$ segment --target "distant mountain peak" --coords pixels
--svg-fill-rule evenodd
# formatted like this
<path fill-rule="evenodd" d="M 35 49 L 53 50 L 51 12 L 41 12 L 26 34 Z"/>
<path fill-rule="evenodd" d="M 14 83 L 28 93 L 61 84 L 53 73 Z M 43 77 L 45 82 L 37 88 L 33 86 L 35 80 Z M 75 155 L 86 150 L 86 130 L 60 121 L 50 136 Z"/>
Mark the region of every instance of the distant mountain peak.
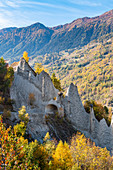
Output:
<path fill-rule="evenodd" d="M 26 27 L 16 28 L 15 27 L 7 28 L 0 30 L 0 48 L 2 49 L 0 52 L 0 56 L 3 56 L 5 59 L 16 58 L 16 56 L 19 58 L 25 50 L 26 51 L 28 52 L 29 56 L 36 56 L 39 54 L 44 55 L 42 54 L 48 53 L 57 52 L 78 47 L 81 47 L 88 44 L 90 41 L 94 40 L 96 41 L 102 37 L 113 32 L 113 10 L 111 10 L 99 16 L 93 17 L 92 18 L 88 17 L 79 18 L 69 23 L 63 25 L 59 25 L 54 27 L 47 27 L 41 23 L 38 22 Z"/>
<path fill-rule="evenodd" d="M 41 29 L 48 28 L 46 26 L 39 22 L 35 22 L 37 23 L 32 24 L 29 26 L 26 27 L 34 27 L 43 28 Z"/>

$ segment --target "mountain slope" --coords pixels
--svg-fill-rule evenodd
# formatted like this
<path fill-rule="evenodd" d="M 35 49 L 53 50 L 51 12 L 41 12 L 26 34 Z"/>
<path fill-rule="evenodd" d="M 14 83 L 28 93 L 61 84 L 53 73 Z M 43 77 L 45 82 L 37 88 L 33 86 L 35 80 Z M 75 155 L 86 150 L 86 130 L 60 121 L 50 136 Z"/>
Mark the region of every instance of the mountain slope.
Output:
<path fill-rule="evenodd" d="M 44 47 L 43 51 L 52 52 L 57 52 L 59 51 L 77 47 L 80 46 L 82 46 L 88 44 L 90 41 L 95 40 L 96 40 L 104 35 L 108 34 L 111 32 L 113 32 L 113 10 L 110 11 L 100 16 L 92 18 L 88 18 L 88 17 L 78 19 L 69 24 L 67 24 L 63 26 L 53 27 L 54 33 L 50 42 L 49 43 L 46 47 Z"/>
<path fill-rule="evenodd" d="M 42 24 L 41 23 L 37 23 L 27 27 L 19 28 L 8 28 L 0 30 L 0 58 L 2 55 L 5 59 L 9 59 L 12 62 L 19 59 L 23 52 L 26 51 L 29 53 L 29 56 L 35 57 L 39 54 L 43 54 L 55 52 L 59 52 L 59 51 L 77 47 L 81 47 L 87 44 L 91 41 L 93 40 L 97 41 L 98 39 L 102 39 L 103 36 L 107 34 L 111 36 L 112 36 L 113 28 L 113 10 L 111 10 L 97 17 L 91 18 L 86 17 L 75 20 L 71 23 L 51 28 L 46 27 Z"/>
<path fill-rule="evenodd" d="M 15 58 L 22 55 L 23 51 L 27 51 L 30 55 L 32 55 L 42 48 L 43 48 L 44 45 L 47 44 L 50 39 L 51 35 L 52 35 L 53 31 L 43 25 L 39 23 L 37 23 L 27 27 L 23 28 L 19 28 L 13 29 L 9 31 L 8 30 L 5 34 L 3 33 L 2 34 L 0 37 L 0 47 L 2 50 L 0 52 L 0 56 L 3 56 L 5 58 L 9 57 L 15 57 Z M 3 32 L 3 29 L 2 31 Z"/>
<path fill-rule="evenodd" d="M 70 83 L 72 82 L 76 84 L 77 84 L 78 90 L 82 100 L 83 101 L 91 99 L 95 100 L 104 105 L 106 105 L 110 107 L 113 107 L 113 38 L 108 39 L 107 35 L 102 42 L 98 43 L 96 43 L 92 42 L 81 48 L 70 49 L 65 51 L 61 51 L 57 53 L 50 54 L 40 55 L 33 59 L 30 63 L 34 67 L 34 63 L 38 62 L 43 64 L 51 75 L 54 71 L 56 75 L 61 80 L 62 86 L 64 90 L 68 88 Z"/>

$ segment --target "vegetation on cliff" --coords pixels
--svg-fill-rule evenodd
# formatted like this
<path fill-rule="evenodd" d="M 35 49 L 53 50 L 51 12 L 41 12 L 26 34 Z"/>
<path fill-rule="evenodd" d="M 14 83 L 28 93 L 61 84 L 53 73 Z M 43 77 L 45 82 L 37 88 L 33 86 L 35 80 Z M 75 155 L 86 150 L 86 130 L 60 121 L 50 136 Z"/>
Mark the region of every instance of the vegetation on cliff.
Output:
<path fill-rule="evenodd" d="M 33 169 L 42 170 L 40 169 L 60 170 L 58 169 L 64 170 L 83 169 L 87 169 L 91 170 L 96 169 L 108 169 L 113 168 L 113 157 L 110 156 L 110 152 L 105 148 L 98 147 L 88 139 L 86 139 L 84 135 L 78 133 L 71 138 L 68 144 L 65 140 L 61 133 L 60 133 L 62 140 L 58 141 L 51 139 L 48 132 L 44 139 L 43 144 L 38 143 L 36 140 L 29 143 L 26 138 L 26 129 L 29 118 L 28 114 L 26 112 L 25 105 L 19 110 L 19 117 L 21 122 L 17 124 L 12 128 L 10 127 L 7 129 L 0 116 L 0 169 L 20 169 L 24 170 L 29 169 L 27 170 Z M 64 118 L 59 118 L 57 114 L 48 119 L 48 116 L 46 119 L 48 126 L 53 123 L 59 126 L 59 130 L 57 131 L 62 131 L 66 133 L 70 132 L 70 128 L 74 134 L 74 130 L 70 123 L 71 122 L 66 122 Z M 108 112 L 107 107 L 103 107 L 102 105 L 99 105 L 95 102 L 93 102 L 94 107 L 96 110 L 96 116 L 100 119 L 106 114 L 107 116 Z M 59 82 L 54 74 L 52 78 L 57 79 L 54 83 Z M 86 109 L 89 109 L 89 105 L 93 103 L 87 103 Z M 65 131 L 65 126 L 69 130 Z M 31 139 L 31 135 L 29 133 L 29 139 Z M 10 88 L 10 82 L 7 87 Z M 31 99 L 35 100 L 34 99 L 31 94 Z"/>
<path fill-rule="evenodd" d="M 53 73 L 51 77 L 51 79 L 53 83 L 54 87 L 60 91 L 64 90 L 62 89 L 60 80 L 56 77 L 55 73 Z"/>
<path fill-rule="evenodd" d="M 113 157 L 111 157 L 109 152 L 106 148 L 102 148 L 98 147 L 88 139 L 87 139 L 82 135 L 78 133 L 75 137 L 75 134 L 70 141 L 70 144 L 60 141 L 57 144 L 56 140 L 49 140 L 50 138 L 48 134 L 45 136 L 43 144 L 39 144 L 36 140 L 29 143 L 28 144 L 28 140 L 24 138 L 25 131 L 26 127 L 21 121 L 20 124 L 14 126 L 14 130 L 9 127 L 8 129 L 2 121 L 1 115 L 0 118 L 0 169 L 15 169 L 28 170 L 32 169 L 43 170 L 49 170 L 47 169 L 54 170 L 59 170 L 57 169 L 65 170 L 70 169 L 68 170 L 79 169 L 86 169 L 90 170 L 95 169 L 101 170 L 99 169 L 108 169 L 113 168 Z"/>
<path fill-rule="evenodd" d="M 111 123 L 112 111 L 105 106 L 104 106 L 101 104 L 100 104 L 93 100 L 90 101 L 86 100 L 84 104 L 84 107 L 87 113 L 90 113 L 91 104 L 94 110 L 94 113 L 97 120 L 99 121 L 104 118 L 105 119 L 108 126 L 110 126 Z"/>
<path fill-rule="evenodd" d="M 1 104 L 0 110 L 4 110 L 2 109 L 5 108 L 5 105 L 8 109 L 8 105 L 10 109 L 11 107 L 10 108 L 12 101 L 10 100 L 9 89 L 10 88 L 14 77 L 14 73 L 13 68 L 8 66 L 8 65 L 3 58 L 0 58 L 0 106 Z"/>
<path fill-rule="evenodd" d="M 43 63 L 35 63 L 34 70 L 35 68 L 35 72 L 39 74 L 43 71 L 47 72 L 47 68 L 46 70 L 43 65 L 41 64 Z"/>
<path fill-rule="evenodd" d="M 29 60 L 28 53 L 25 51 L 24 50 L 23 57 L 26 61 L 28 63 Z"/>

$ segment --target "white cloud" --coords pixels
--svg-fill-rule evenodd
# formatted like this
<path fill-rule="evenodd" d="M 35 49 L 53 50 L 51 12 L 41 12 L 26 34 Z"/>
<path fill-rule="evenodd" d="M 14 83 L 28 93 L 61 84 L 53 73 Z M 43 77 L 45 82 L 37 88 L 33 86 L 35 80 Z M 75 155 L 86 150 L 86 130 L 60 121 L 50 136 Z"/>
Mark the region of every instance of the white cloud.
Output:
<path fill-rule="evenodd" d="M 30 8 L 35 7 L 36 8 L 38 6 L 48 7 L 52 8 L 59 9 L 71 12 L 82 12 L 82 11 L 76 8 L 63 6 L 61 5 L 56 5 L 48 3 L 41 2 L 31 1 L 26 1 L 20 0 L 15 2 L 16 4 L 14 5 L 21 6 L 23 5 L 25 7 L 32 7 Z"/>
<path fill-rule="evenodd" d="M 81 5 L 82 5 L 94 7 L 101 6 L 102 4 L 98 2 L 94 2 L 86 0 L 78 0 L 80 1 L 76 0 L 70 0 L 68 1 L 74 4 Z"/>
<path fill-rule="evenodd" d="M 4 28 L 9 26 L 11 22 L 10 23 L 10 19 L 4 16 L 5 15 L 0 13 L 0 28 Z"/>
<path fill-rule="evenodd" d="M 54 4 L 39 2 L 32 0 L 0 0 L 0 28 L 15 26 L 18 27 L 26 26 L 32 24 L 36 22 L 40 22 L 48 26 L 51 26 L 61 24 L 72 21 L 73 20 L 80 17 L 87 16 L 94 16 L 94 12 L 92 15 L 90 11 L 84 10 L 79 9 L 81 8 L 76 8 L 76 7 L 73 3 L 84 4 L 84 3 L 90 6 L 92 5 L 96 7 L 97 3 L 89 2 L 89 0 L 84 0 L 86 1 L 81 0 L 77 1 L 78 0 L 66 0 L 71 3 L 68 7 L 65 3 L 65 5 L 60 5 L 60 3 L 56 5 L 54 0 Z"/>
<path fill-rule="evenodd" d="M 38 6 L 43 6 L 47 7 L 56 8 L 56 5 L 51 4 L 47 3 L 32 1 L 34 0 L 30 1 L 18 0 L 19 1 L 15 0 L 4 0 L 4 4 L 3 2 L 0 2 L 0 7 L 4 6 L 4 7 L 8 6 L 16 8 L 16 7 L 20 7 L 22 5 L 27 6 L 31 5 Z"/>
<path fill-rule="evenodd" d="M 38 2 L 32 1 L 25 1 L 21 0 L 17 3 L 22 4 L 26 5 L 24 6 L 31 5 L 36 5 L 43 6 L 50 7 L 54 8 L 55 6 L 55 5 L 47 3 Z"/>
<path fill-rule="evenodd" d="M 0 9 L 2 7 L 6 7 L 6 5 L 2 2 L 0 2 Z"/>
<path fill-rule="evenodd" d="M 6 0 L 4 1 L 7 6 L 15 8 L 19 7 L 18 3 L 16 1 L 10 0 Z"/>
<path fill-rule="evenodd" d="M 10 11 L 6 9 L 0 9 L 0 13 L 3 17 L 4 15 L 4 18 L 8 17 L 12 17 L 13 16 L 13 12 Z"/>

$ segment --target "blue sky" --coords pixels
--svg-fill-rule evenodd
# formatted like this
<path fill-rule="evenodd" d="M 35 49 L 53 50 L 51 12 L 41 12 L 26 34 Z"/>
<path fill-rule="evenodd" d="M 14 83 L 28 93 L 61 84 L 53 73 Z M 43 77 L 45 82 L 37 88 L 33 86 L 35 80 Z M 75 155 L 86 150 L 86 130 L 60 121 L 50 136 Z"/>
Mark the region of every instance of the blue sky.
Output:
<path fill-rule="evenodd" d="M 112 9 L 113 9 L 113 0 L 0 0 L 0 28 L 11 27 L 15 26 L 16 27 L 22 27 L 30 25 L 37 22 L 40 22 L 49 27 L 58 25 L 68 23 L 78 18 L 85 17 L 85 16 L 92 17 L 99 15 L 103 13 Z"/>

